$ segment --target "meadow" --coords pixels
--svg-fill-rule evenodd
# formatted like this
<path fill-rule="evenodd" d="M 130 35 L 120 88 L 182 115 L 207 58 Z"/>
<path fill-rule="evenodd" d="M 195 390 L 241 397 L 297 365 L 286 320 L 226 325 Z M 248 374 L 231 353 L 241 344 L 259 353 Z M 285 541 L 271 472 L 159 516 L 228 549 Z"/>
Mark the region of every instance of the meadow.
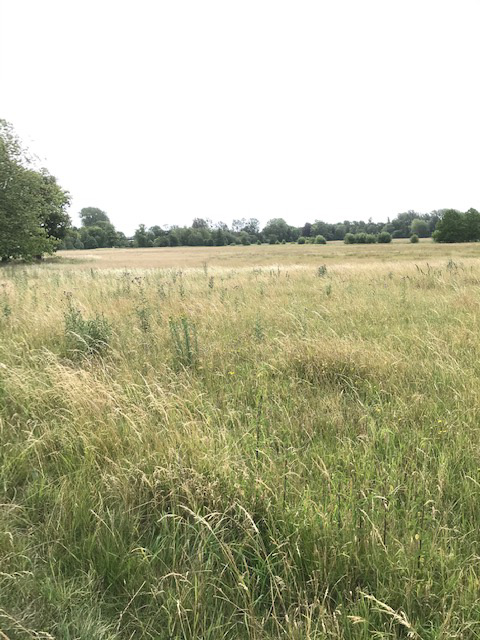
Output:
<path fill-rule="evenodd" d="M 445 246 L 422 240 L 417 246 L 395 241 L 390 245 L 347 246 L 342 244 L 87 251 L 65 252 L 43 264 L 5 266 L 0 271 L 0 639 L 113 640 L 415 639 L 480 639 L 480 247 L 475 244 Z"/>

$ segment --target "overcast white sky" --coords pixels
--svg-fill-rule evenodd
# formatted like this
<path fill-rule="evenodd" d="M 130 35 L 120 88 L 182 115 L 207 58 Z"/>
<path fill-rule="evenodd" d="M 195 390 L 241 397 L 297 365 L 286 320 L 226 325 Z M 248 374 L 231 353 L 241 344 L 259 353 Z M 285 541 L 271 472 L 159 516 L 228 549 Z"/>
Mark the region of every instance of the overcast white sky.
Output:
<path fill-rule="evenodd" d="M 480 208 L 480 50 L 479 46 L 480 0 L 131 0 L 0 0 L 0 116 L 12 122 L 23 139 L 73 196 L 72 217 L 85 205 L 105 209 L 116 226 L 129 235 L 140 224 L 189 224 L 195 216 L 230 222 L 234 217 L 258 217 L 263 223 L 272 217 L 284 217 L 290 224 L 303 224 L 306 220 L 385 219 L 405 210 L 429 211 L 440 207 Z"/>

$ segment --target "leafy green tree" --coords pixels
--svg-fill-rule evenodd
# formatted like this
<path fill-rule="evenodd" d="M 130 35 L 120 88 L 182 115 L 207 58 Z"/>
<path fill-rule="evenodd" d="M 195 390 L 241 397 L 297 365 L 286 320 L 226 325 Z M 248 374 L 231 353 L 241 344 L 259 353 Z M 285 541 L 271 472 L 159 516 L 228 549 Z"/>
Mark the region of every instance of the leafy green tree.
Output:
<path fill-rule="evenodd" d="M 143 247 L 147 247 L 149 242 L 150 238 L 145 225 L 141 223 L 138 228 L 134 234 L 134 242 L 135 246 L 142 248 Z"/>
<path fill-rule="evenodd" d="M 455 242 L 463 242 L 467 240 L 468 236 L 465 220 L 465 215 L 458 211 L 453 209 L 449 209 L 444 212 L 442 217 L 437 224 L 433 237 L 436 242 L 452 243 Z"/>
<path fill-rule="evenodd" d="M 466 239 L 468 241 L 476 241 L 480 240 L 480 214 L 476 209 L 470 208 L 465 214 L 464 222 Z"/>
<path fill-rule="evenodd" d="M 31 159 L 23 148 L 11 125 L 4 120 L 0 120 L 0 256 L 3 261 L 13 258 L 29 259 L 53 252 L 58 244 L 57 239 L 63 237 L 70 222 L 65 210 L 69 202 L 68 193 L 61 189 L 54 178 L 45 169 L 35 170 Z"/>
<path fill-rule="evenodd" d="M 195 229 L 207 229 L 209 228 L 209 224 L 207 220 L 200 218 L 195 218 L 192 223 L 192 228 Z"/>
<path fill-rule="evenodd" d="M 84 248 L 89 250 L 98 248 L 98 244 L 96 239 L 95 237 L 90 235 L 86 235 L 83 242 Z"/>
<path fill-rule="evenodd" d="M 214 244 L 217 246 L 225 246 L 227 243 L 227 239 L 225 233 L 225 231 L 221 228 L 217 228 L 214 233 L 214 238 L 213 236 Z"/>
<path fill-rule="evenodd" d="M 258 219 L 254 218 L 250 218 L 250 219 L 246 221 L 246 223 L 240 230 L 245 232 L 251 236 L 258 236 L 260 232 L 260 224 Z"/>
<path fill-rule="evenodd" d="M 312 224 L 308 222 L 307 221 L 301 230 L 301 236 L 305 238 L 310 237 L 312 234 Z"/>
<path fill-rule="evenodd" d="M 93 226 L 98 226 L 99 223 L 110 223 L 110 220 L 107 214 L 102 210 L 98 208 L 94 207 L 86 207 L 79 212 L 79 216 L 81 220 L 82 226 L 88 227 Z"/>
<path fill-rule="evenodd" d="M 430 230 L 429 225 L 427 221 L 423 219 L 416 218 L 411 221 L 411 233 L 423 238 L 430 236 Z"/>
<path fill-rule="evenodd" d="M 292 239 L 292 235 L 293 227 L 287 224 L 285 220 L 281 218 L 276 218 L 268 221 L 263 231 L 263 235 L 267 238 L 270 244 L 274 244 L 278 241 L 284 240 L 288 241 Z"/>
<path fill-rule="evenodd" d="M 383 231 L 378 234 L 377 239 L 378 243 L 389 243 L 392 241 L 392 237 L 390 233 L 386 231 Z"/>

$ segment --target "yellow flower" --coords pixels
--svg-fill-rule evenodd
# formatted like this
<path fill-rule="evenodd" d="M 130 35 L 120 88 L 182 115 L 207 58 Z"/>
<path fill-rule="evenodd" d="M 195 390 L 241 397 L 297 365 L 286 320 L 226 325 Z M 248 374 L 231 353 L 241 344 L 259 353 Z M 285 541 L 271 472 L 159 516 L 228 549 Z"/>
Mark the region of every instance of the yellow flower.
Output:
<path fill-rule="evenodd" d="M 227 372 L 230 374 L 228 375 L 235 375 L 235 373 L 236 372 L 232 371 Z"/>

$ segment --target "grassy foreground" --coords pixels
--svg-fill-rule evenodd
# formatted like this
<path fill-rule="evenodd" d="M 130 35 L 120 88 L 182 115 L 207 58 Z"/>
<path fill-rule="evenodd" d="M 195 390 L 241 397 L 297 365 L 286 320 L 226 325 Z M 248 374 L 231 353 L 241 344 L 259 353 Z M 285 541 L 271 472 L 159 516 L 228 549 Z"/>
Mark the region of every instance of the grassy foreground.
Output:
<path fill-rule="evenodd" d="M 0 638 L 72 640 L 169 639 L 263 639 L 480 638 L 480 261 L 470 248 L 449 248 L 455 259 L 438 254 L 428 262 L 405 244 L 405 255 L 395 262 L 383 259 L 321 261 L 296 265 L 134 270 L 48 265 L 1 269 L 0 279 Z"/>

